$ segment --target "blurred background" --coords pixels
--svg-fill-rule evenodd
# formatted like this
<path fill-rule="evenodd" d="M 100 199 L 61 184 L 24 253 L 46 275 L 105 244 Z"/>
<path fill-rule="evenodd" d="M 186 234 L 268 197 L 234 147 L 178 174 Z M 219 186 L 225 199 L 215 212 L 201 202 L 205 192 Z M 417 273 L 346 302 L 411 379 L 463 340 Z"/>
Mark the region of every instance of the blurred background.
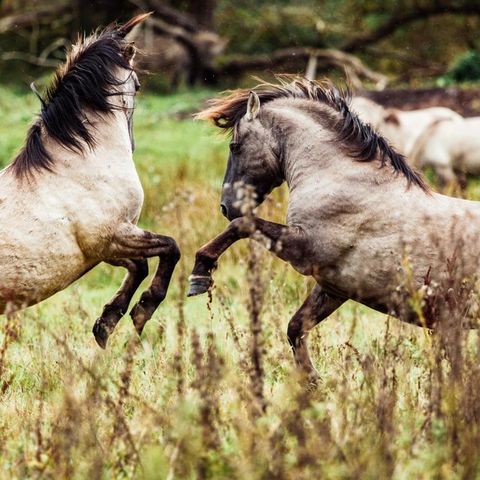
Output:
<path fill-rule="evenodd" d="M 394 0 L 380 1 L 358 0 L 239 0 L 235 1 L 223 0 L 1 0 L 0 5 L 0 78 L 2 82 L 26 85 L 49 73 L 64 57 L 65 48 L 74 40 L 79 32 L 86 32 L 114 21 L 124 21 L 141 10 L 154 12 L 152 18 L 132 34 L 136 43 L 146 54 L 140 62 L 151 73 L 144 82 L 149 89 L 161 92 L 171 92 L 205 86 L 219 89 L 252 82 L 251 77 L 256 74 L 264 78 L 273 72 L 305 74 L 309 77 L 347 77 L 356 90 L 368 89 L 379 103 L 408 109 L 431 105 L 446 105 L 468 116 L 480 113 L 480 102 L 476 84 L 480 79 L 480 2 L 476 0 Z M 392 95 L 389 90 L 402 88 L 402 92 Z"/>

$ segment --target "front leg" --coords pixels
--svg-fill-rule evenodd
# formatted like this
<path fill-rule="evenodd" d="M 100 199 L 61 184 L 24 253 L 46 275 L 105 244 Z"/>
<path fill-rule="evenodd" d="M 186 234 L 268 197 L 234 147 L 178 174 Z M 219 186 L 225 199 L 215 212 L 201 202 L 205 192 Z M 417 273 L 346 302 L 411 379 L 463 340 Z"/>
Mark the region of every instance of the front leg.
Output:
<path fill-rule="evenodd" d="M 255 217 L 240 217 L 232 221 L 224 231 L 197 251 L 195 263 L 190 280 L 190 288 L 187 296 L 192 296 L 205 293 L 212 284 L 211 275 L 218 259 L 232 244 L 241 239 L 250 237 L 264 242 L 269 250 L 274 252 L 278 257 L 294 265 L 300 265 L 303 261 L 308 245 L 307 237 L 301 229 L 271 222 Z"/>

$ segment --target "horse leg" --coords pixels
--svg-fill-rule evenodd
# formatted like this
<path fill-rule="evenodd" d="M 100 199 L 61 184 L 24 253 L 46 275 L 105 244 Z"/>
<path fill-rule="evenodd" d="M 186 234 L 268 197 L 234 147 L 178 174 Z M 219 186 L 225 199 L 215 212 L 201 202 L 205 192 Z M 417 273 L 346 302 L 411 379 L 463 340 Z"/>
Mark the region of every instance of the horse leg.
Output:
<path fill-rule="evenodd" d="M 138 302 L 135 304 L 130 313 L 132 319 L 135 327 L 140 336 L 146 323 L 150 319 L 159 305 L 164 299 L 166 295 L 174 269 L 180 258 L 180 252 L 178 247 L 172 245 L 172 249 L 167 254 L 161 255 L 158 267 L 156 272 L 148 289 L 143 292 Z"/>
<path fill-rule="evenodd" d="M 94 335 L 97 342 L 100 347 L 105 348 L 107 343 L 108 338 L 118 322 L 126 312 L 130 303 L 132 297 L 137 289 L 148 274 L 148 264 L 146 260 L 142 259 L 138 260 L 124 259 L 114 260 L 105 262 L 115 266 L 120 266 L 127 269 L 127 273 L 121 286 L 109 302 L 104 306 L 102 314 L 96 321 L 93 328 Z"/>
<path fill-rule="evenodd" d="M 435 171 L 438 176 L 440 183 L 442 187 L 454 186 L 457 185 L 457 178 L 453 170 L 450 165 L 435 165 Z"/>
<path fill-rule="evenodd" d="M 190 277 L 190 288 L 187 296 L 192 296 L 205 293 L 212 284 L 211 275 L 218 259 L 232 244 L 241 239 L 251 237 L 258 239 L 258 232 L 262 240 L 266 240 L 268 249 L 272 251 L 280 258 L 292 264 L 299 264 L 305 256 L 307 243 L 305 235 L 300 229 L 271 222 L 256 217 L 250 218 L 241 217 L 233 220 L 224 231 L 197 251 L 194 268 Z"/>
<path fill-rule="evenodd" d="M 324 292 L 320 286 L 316 285 L 310 294 L 299 309 L 294 315 L 288 324 L 287 333 L 288 339 L 292 349 L 296 365 L 300 370 L 313 380 L 318 376 L 312 362 L 308 351 L 307 340 L 310 330 L 327 317 L 343 304 L 345 300 L 340 298 L 333 297 Z"/>
<path fill-rule="evenodd" d="M 131 315 L 137 332 L 141 334 L 145 324 L 151 317 L 156 309 L 166 296 L 171 277 L 175 267 L 180 258 L 180 251 L 174 239 L 170 237 L 157 234 L 143 230 L 134 225 L 127 224 L 122 226 L 117 232 L 111 246 L 111 254 L 114 256 L 127 256 L 130 258 L 142 258 L 159 257 L 159 265 L 150 286 L 142 295 L 138 303 L 132 308 Z"/>

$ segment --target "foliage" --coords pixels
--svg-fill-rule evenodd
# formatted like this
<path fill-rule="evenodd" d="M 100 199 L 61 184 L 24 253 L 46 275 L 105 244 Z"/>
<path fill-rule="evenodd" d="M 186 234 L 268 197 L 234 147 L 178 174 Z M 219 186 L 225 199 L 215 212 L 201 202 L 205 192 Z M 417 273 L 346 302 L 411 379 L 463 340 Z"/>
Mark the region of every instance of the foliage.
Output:
<path fill-rule="evenodd" d="M 294 5 L 290 2 L 280 5 L 269 2 L 260 3 L 254 2 L 255 6 L 247 2 L 236 4 L 229 2 L 223 2 L 217 12 L 216 16 L 220 34 L 229 39 L 228 49 L 232 53 L 267 53 L 277 49 L 295 46 L 321 46 L 322 42 L 319 38 L 318 25 L 323 25 L 317 9 L 307 3 L 299 6 L 298 2 Z"/>
<path fill-rule="evenodd" d="M 469 50 L 458 57 L 454 62 L 452 66 L 446 74 L 440 78 L 440 83 L 443 84 L 462 83 L 480 81 L 480 52 L 477 50 Z"/>
<path fill-rule="evenodd" d="M 317 389 L 308 389 L 295 372 L 285 333 L 287 321 L 306 296 L 311 283 L 261 249 L 241 241 L 225 254 L 215 275 L 216 285 L 211 303 L 204 297 L 185 299 L 185 284 L 197 247 L 226 225 L 218 210 L 218 196 L 227 154 L 226 138 L 216 136 L 208 126 L 181 117 L 212 93 L 204 90 L 168 97 L 140 96 L 136 113 L 136 162 L 146 194 L 142 225 L 178 239 L 183 255 L 168 295 L 138 342 L 129 318 L 122 319 L 104 352 L 96 345 L 90 330 L 102 307 L 121 282 L 123 271 L 102 264 L 58 295 L 11 318 L 0 317 L 0 479 L 21 478 L 261 479 L 360 478 L 480 478 L 480 346 L 478 332 L 452 330 L 453 336 L 441 331 L 434 336 L 350 302 L 312 332 L 310 345 L 321 378 Z M 38 104 L 32 93 L 0 87 L 0 160 L 4 165 L 21 142 Z M 262 208 L 264 217 L 281 219 L 287 196 L 282 188 Z M 251 316 L 252 287 L 261 306 L 260 343 L 254 352 Z M 253 354 L 261 358 L 262 370 L 252 370 Z M 479 198 L 478 182 L 469 186 L 470 195 Z M 417 294 L 411 301 L 423 301 Z"/>
<path fill-rule="evenodd" d="M 207 5 L 214 9 L 214 29 L 228 41 L 226 54 L 267 54 L 282 48 L 301 46 L 324 48 L 340 48 L 353 39 L 373 31 L 402 13 L 439 5 L 435 0 L 407 0 L 382 2 L 358 0 L 277 0 L 242 0 L 235 2 L 227 0 L 209 0 Z M 480 14 L 446 14 L 448 7 L 442 13 L 429 16 L 420 15 L 414 20 L 401 25 L 385 37 L 354 52 L 373 69 L 399 79 L 399 82 L 420 83 L 444 73 L 453 59 L 466 49 L 475 44 L 480 23 Z M 55 61 L 63 57 L 63 46 L 73 40 L 77 32 L 85 31 L 130 16 L 135 9 L 134 4 L 128 0 L 103 0 L 99 2 L 79 2 L 71 0 L 50 0 L 41 4 L 34 0 L 6 0 L 0 6 L 0 17 L 20 11 L 29 11 L 35 6 L 71 4 L 73 12 L 60 16 L 53 21 L 45 22 L 28 29 L 0 34 L 0 59 L 4 52 L 22 53 L 22 59 L 4 61 L 0 63 L 0 77 L 3 82 L 32 81 L 39 75 L 39 68 L 25 61 L 25 54 L 40 57 L 47 52 L 50 60 Z M 170 1 L 171 6 L 192 12 L 195 2 L 186 0 L 181 2 Z M 457 6 L 474 4 L 473 0 L 443 0 L 445 4 Z M 63 43 L 54 46 L 57 39 L 63 39 Z M 456 81 L 457 76 L 451 76 L 451 81 Z"/>

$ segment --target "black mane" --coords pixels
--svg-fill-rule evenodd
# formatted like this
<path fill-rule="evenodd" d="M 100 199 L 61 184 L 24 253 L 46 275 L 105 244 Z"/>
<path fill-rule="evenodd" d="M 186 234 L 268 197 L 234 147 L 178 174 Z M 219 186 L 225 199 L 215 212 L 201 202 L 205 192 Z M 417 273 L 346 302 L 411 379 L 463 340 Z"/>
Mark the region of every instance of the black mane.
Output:
<path fill-rule="evenodd" d="M 86 122 L 85 111 L 104 113 L 111 113 L 116 107 L 109 102 L 112 88 L 121 84 L 114 76 L 118 67 L 132 70 L 124 55 L 126 43 L 123 36 L 112 26 L 83 40 L 79 40 L 68 53 L 66 62 L 57 69 L 52 85 L 47 90 L 38 119 L 31 127 L 27 135 L 26 143 L 11 165 L 12 170 L 18 178 L 34 171 L 46 170 L 52 172 L 54 160 L 45 148 L 42 138 L 45 134 L 52 138 L 60 144 L 74 151 L 82 153 L 87 145 L 90 149 L 96 144 Z"/>
<path fill-rule="evenodd" d="M 337 140 L 348 155 L 357 160 L 366 162 L 380 159 L 382 167 L 388 162 L 394 170 L 406 177 L 409 184 L 415 184 L 428 193 L 429 188 L 422 176 L 408 165 L 404 156 L 395 151 L 386 139 L 374 130 L 369 124 L 365 124 L 349 107 L 350 99 L 350 92 L 343 93 L 328 82 L 321 83 L 301 78 L 297 78 L 292 81 L 287 81 L 279 76 L 279 84 L 268 83 L 262 84 L 253 89 L 260 99 L 261 105 L 280 98 L 288 98 L 312 100 L 320 102 L 329 107 L 339 114 L 332 117 L 329 126 L 337 135 Z M 213 121 L 217 127 L 232 131 L 236 124 L 242 119 L 246 112 L 250 90 L 246 89 L 232 91 L 229 96 L 213 99 L 207 109 L 197 114 L 197 118 Z"/>

